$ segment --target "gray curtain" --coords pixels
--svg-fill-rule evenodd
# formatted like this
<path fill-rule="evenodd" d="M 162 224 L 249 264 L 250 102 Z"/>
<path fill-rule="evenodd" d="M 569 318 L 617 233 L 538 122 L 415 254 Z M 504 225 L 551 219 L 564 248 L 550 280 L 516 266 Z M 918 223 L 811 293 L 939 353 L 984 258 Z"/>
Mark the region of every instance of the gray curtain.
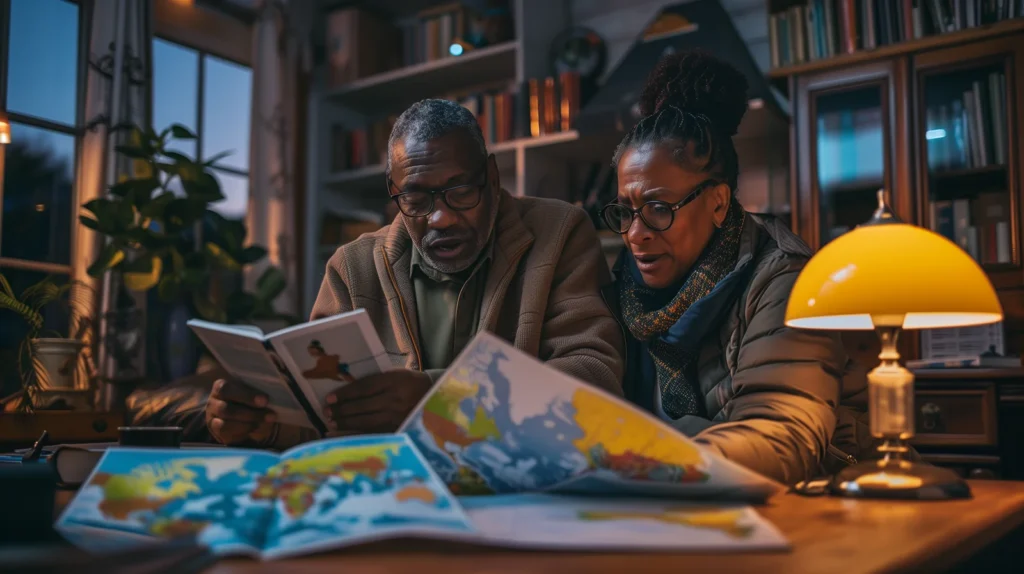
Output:
<path fill-rule="evenodd" d="M 81 204 L 105 194 L 107 188 L 123 174 L 132 173 L 131 161 L 114 152 L 114 146 L 127 142 L 128 132 L 111 128 L 132 124 L 144 127 L 150 125 L 151 47 L 153 25 L 151 0 L 90 0 L 84 3 L 89 12 L 88 68 L 85 80 L 85 116 L 88 128 L 82 140 L 81 158 L 77 180 Z M 95 286 L 98 291 L 98 309 L 90 310 L 99 320 L 97 364 L 102 376 L 117 381 L 132 381 L 144 373 L 144 300 L 123 291 L 116 276 L 108 273 L 101 281 L 92 280 L 85 272 L 101 246 L 101 238 L 83 226 L 78 226 L 75 253 L 76 278 Z M 120 393 L 108 386 L 99 390 L 98 407 L 108 409 L 119 406 Z"/>
<path fill-rule="evenodd" d="M 298 122 L 296 102 L 296 85 L 308 47 L 309 29 L 315 4 L 308 0 L 262 0 L 258 5 L 258 19 L 254 26 L 252 67 L 253 75 L 250 162 L 250 197 L 247 217 L 248 241 L 268 248 L 268 258 L 245 270 L 246 289 L 253 290 L 258 278 L 270 264 L 280 268 L 288 279 L 288 289 L 274 301 L 278 312 L 293 314 L 299 312 L 299 304 L 297 247 L 303 239 L 295 224 L 296 206 L 295 172 L 296 168 L 295 147 Z"/>

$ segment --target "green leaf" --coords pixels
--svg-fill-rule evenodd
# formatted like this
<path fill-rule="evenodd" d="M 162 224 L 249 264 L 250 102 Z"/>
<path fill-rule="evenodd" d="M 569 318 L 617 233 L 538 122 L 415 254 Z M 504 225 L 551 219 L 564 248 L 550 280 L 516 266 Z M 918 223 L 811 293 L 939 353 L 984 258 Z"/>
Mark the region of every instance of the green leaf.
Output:
<path fill-rule="evenodd" d="M 236 291 L 229 295 L 225 305 L 228 322 L 234 323 L 246 320 L 251 318 L 257 306 L 256 298 L 252 294 Z"/>
<path fill-rule="evenodd" d="M 260 260 L 267 255 L 267 251 L 263 246 L 252 245 L 241 250 L 238 257 L 238 261 L 243 265 L 250 264 Z"/>
<path fill-rule="evenodd" d="M 80 223 L 89 228 L 94 230 L 103 232 L 100 228 L 100 224 L 97 220 L 80 214 L 79 219 Z"/>
<path fill-rule="evenodd" d="M 115 151 L 133 159 L 149 160 L 151 156 L 144 148 L 132 145 L 115 145 Z"/>
<path fill-rule="evenodd" d="M 178 300 L 181 294 L 181 283 L 179 278 L 173 275 L 167 275 L 162 278 L 158 285 L 158 296 L 163 302 L 170 303 Z"/>
<path fill-rule="evenodd" d="M 206 283 L 207 275 L 206 270 L 190 268 L 184 270 L 181 274 L 181 282 L 183 286 L 192 288 L 201 287 Z"/>
<path fill-rule="evenodd" d="M 171 126 L 171 132 L 174 138 L 179 139 L 196 139 L 197 137 L 193 132 L 184 126 L 180 124 L 175 124 Z"/>
<path fill-rule="evenodd" d="M 192 159 L 180 152 L 171 150 L 163 152 L 165 156 L 175 161 L 175 165 L 186 164 L 192 164 L 194 163 Z"/>
<path fill-rule="evenodd" d="M 176 199 L 174 193 L 170 192 L 164 192 L 154 198 L 139 210 L 140 215 L 149 218 L 163 218 L 166 209 L 170 203 Z"/>
<path fill-rule="evenodd" d="M 135 210 L 132 203 L 126 201 L 122 201 L 115 204 L 116 209 L 115 214 L 117 227 L 122 230 L 130 227 L 135 221 Z"/>
<path fill-rule="evenodd" d="M 214 166 L 216 162 L 225 157 L 232 155 L 234 152 L 233 150 L 229 150 L 214 155 L 204 161 L 203 165 L 208 166 L 206 167 Z"/>
<path fill-rule="evenodd" d="M 192 295 L 192 301 L 194 306 L 201 317 L 206 320 L 222 323 L 226 322 L 226 314 L 223 308 L 214 304 L 203 294 L 199 291 L 194 291 Z"/>
<path fill-rule="evenodd" d="M 241 268 L 241 265 L 224 249 L 212 242 L 207 242 L 205 245 L 206 252 L 221 266 L 230 270 L 237 270 Z"/>
<path fill-rule="evenodd" d="M 101 276 L 103 272 L 118 265 L 124 258 L 125 254 L 122 248 L 116 242 L 110 242 L 100 252 L 94 262 L 88 267 L 87 272 L 90 276 L 95 277 Z"/>
<path fill-rule="evenodd" d="M 194 224 L 205 211 L 205 203 L 188 198 L 182 198 L 176 197 L 170 201 L 164 209 L 162 217 L 167 226 L 166 233 L 175 233 Z"/>
<path fill-rule="evenodd" d="M 155 177 L 149 177 L 145 178 L 139 178 L 127 179 L 112 186 L 109 190 L 111 194 L 118 197 L 127 198 L 135 205 L 142 205 L 146 203 L 151 196 L 153 191 L 161 187 L 160 180 Z"/>
<path fill-rule="evenodd" d="M 96 198 L 84 204 L 82 208 L 95 214 L 95 220 L 97 224 L 96 229 L 101 232 L 107 234 L 114 234 L 124 230 L 120 224 L 121 218 L 119 215 L 120 205 L 122 202 L 112 200 L 108 198 Z M 127 208 L 131 209 L 130 204 Z"/>
<path fill-rule="evenodd" d="M 187 195 L 196 199 L 200 199 L 210 203 L 222 200 L 226 197 L 221 192 L 220 184 L 211 174 L 201 170 L 199 173 L 190 173 L 187 177 L 183 174 L 180 176 L 182 180 L 182 185 Z"/>
<path fill-rule="evenodd" d="M 284 291 L 287 285 L 287 279 L 282 270 L 276 267 L 268 267 L 257 280 L 256 285 L 256 296 L 261 300 L 269 303 Z"/>

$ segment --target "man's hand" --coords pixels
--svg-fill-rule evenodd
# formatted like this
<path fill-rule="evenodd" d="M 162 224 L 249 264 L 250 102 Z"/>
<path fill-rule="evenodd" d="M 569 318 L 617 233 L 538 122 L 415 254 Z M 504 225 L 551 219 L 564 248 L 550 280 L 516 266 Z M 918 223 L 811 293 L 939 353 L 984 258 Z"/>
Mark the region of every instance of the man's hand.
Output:
<path fill-rule="evenodd" d="M 333 430 L 344 432 L 394 432 L 433 385 L 430 377 L 423 372 L 404 369 L 396 369 L 362 378 L 327 395 L 326 400 L 328 404 L 324 411 Z"/>
<path fill-rule="evenodd" d="M 237 445 L 248 443 L 261 444 L 270 437 L 276 417 L 274 413 L 266 408 L 268 399 L 243 383 L 232 380 L 220 379 L 215 382 L 206 406 L 206 419 L 208 428 L 215 439 L 226 445 Z"/>

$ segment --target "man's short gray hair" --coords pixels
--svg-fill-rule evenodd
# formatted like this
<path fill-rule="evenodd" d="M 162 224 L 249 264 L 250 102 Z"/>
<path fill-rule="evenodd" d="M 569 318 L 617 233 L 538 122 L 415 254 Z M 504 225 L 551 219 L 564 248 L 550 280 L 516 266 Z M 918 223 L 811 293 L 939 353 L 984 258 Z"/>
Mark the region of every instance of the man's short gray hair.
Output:
<path fill-rule="evenodd" d="M 391 170 L 390 155 L 395 143 L 408 138 L 424 142 L 431 141 L 457 130 L 463 130 L 471 139 L 482 159 L 487 157 L 486 145 L 478 120 L 467 108 L 454 101 L 439 99 L 426 99 L 413 104 L 398 117 L 392 129 L 388 143 L 387 171 Z"/>

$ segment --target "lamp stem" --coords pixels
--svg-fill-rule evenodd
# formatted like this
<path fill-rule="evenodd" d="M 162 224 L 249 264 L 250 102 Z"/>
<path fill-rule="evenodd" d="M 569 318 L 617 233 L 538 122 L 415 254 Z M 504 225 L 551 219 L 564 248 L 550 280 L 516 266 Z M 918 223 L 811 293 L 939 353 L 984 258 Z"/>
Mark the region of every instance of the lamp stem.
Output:
<path fill-rule="evenodd" d="M 880 364 L 868 374 L 871 431 L 873 436 L 884 441 L 878 450 L 882 453 L 884 462 L 898 462 L 908 451 L 906 441 L 914 435 L 914 375 L 899 363 L 900 356 L 897 346 L 900 327 L 885 326 L 876 328 L 881 343 Z"/>

